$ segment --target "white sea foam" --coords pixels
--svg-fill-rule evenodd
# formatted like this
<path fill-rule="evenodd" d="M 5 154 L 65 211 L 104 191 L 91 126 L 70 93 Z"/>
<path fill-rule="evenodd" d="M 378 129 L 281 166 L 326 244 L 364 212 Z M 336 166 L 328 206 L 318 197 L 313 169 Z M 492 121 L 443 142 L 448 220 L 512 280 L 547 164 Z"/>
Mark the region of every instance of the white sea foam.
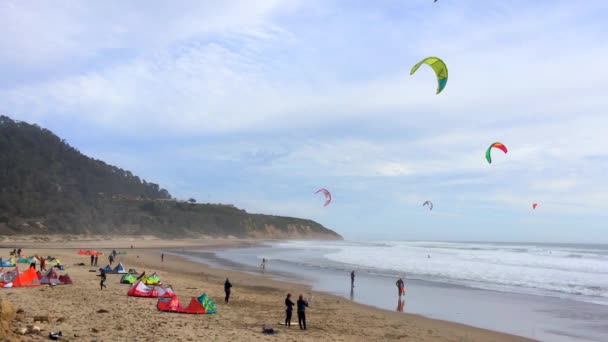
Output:
<path fill-rule="evenodd" d="M 557 296 L 608 305 L 608 248 L 603 246 L 531 244 L 466 243 L 444 242 L 383 242 L 365 243 L 343 242 L 294 242 L 279 243 L 280 247 L 321 250 L 328 263 L 344 264 L 379 272 L 392 272 L 410 277 L 445 282 L 474 287 L 504 291 Z"/>

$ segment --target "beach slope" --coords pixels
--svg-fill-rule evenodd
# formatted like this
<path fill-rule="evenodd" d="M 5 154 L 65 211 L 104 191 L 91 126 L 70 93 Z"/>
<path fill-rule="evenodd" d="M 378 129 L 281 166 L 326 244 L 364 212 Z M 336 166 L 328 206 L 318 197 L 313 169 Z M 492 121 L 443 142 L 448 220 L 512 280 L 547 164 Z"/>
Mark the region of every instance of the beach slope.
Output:
<path fill-rule="evenodd" d="M 77 255 L 77 248 L 78 242 L 47 244 L 42 249 L 30 243 L 24 251 L 28 255 L 51 255 L 59 258 L 66 266 L 66 271 L 74 281 L 74 285 L 48 286 L 28 288 L 0 289 L 2 296 L 24 311 L 13 328 L 25 327 L 32 324 L 34 316 L 48 315 L 49 322 L 37 323 L 44 331 L 38 336 L 29 336 L 27 340 L 47 339 L 49 331 L 62 331 L 67 340 L 92 340 L 125 341 L 129 340 L 190 341 L 202 339 L 214 341 L 248 341 L 259 340 L 288 341 L 494 341 L 531 341 L 525 338 L 424 317 L 379 309 L 355 303 L 333 295 L 315 293 L 307 313 L 308 331 L 299 330 L 295 313 L 291 329 L 278 324 L 284 320 L 284 297 L 288 291 L 296 296 L 301 293 L 310 298 L 311 291 L 309 287 L 271 280 L 263 276 L 215 269 L 168 255 L 161 264 L 158 248 L 165 244 L 175 248 L 175 242 L 149 241 L 138 241 L 135 249 L 126 248 L 127 255 L 119 255 L 118 259 L 127 268 L 159 274 L 164 285 L 171 285 L 183 303 L 187 304 L 190 298 L 205 293 L 217 304 L 217 313 L 209 315 L 192 315 L 165 313 L 156 310 L 156 299 L 136 298 L 126 296 L 128 285 L 119 284 L 120 275 L 108 275 L 107 289 L 100 290 L 98 273 L 89 272 L 90 257 Z M 110 245 L 129 245 L 124 241 L 80 242 L 82 248 L 104 248 L 105 256 L 100 257 L 99 266 L 106 266 Z M 188 249 L 194 246 L 238 246 L 250 242 L 220 240 L 184 243 Z M 223 283 L 226 277 L 230 278 L 233 288 L 230 304 L 224 304 Z M 276 336 L 267 336 L 260 333 L 264 324 L 280 331 Z M 9 248 L 1 248 L 0 255 L 8 256 Z M 27 264 L 19 264 L 20 268 L 26 268 Z"/>

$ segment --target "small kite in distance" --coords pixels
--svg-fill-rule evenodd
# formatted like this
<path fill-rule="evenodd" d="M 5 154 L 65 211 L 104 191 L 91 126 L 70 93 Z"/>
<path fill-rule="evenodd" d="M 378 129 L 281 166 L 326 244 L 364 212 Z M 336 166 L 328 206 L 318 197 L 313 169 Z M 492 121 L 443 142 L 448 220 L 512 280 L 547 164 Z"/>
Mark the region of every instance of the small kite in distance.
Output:
<path fill-rule="evenodd" d="M 486 151 L 486 152 L 485 156 L 487 161 L 491 164 L 492 163 L 491 154 L 491 150 L 492 148 L 496 148 L 502 150 L 505 154 L 508 152 L 507 147 L 503 144 L 499 142 L 494 142 L 496 143 L 491 144 Z"/>
<path fill-rule="evenodd" d="M 326 200 L 324 206 L 326 206 L 330 204 L 332 199 L 331 193 L 327 190 L 323 188 L 315 192 L 315 194 L 318 194 L 320 192 L 324 194 Z"/>
<path fill-rule="evenodd" d="M 429 206 L 429 210 L 432 210 L 433 208 L 433 203 L 427 200 L 427 202 L 426 200 L 423 204 L 423 207 L 427 205 Z"/>

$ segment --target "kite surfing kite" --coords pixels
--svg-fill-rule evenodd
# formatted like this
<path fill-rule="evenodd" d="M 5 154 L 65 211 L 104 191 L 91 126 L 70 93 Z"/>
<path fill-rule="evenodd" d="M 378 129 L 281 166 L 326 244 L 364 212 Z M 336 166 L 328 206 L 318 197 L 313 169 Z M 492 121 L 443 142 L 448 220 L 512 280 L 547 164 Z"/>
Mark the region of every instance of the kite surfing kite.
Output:
<path fill-rule="evenodd" d="M 496 143 L 491 144 L 486 151 L 486 155 L 485 156 L 487 161 L 491 164 L 492 162 L 491 156 L 491 152 L 492 148 L 496 148 L 502 150 L 505 154 L 508 152 L 507 147 L 503 144 L 499 142 L 494 142 Z"/>
<path fill-rule="evenodd" d="M 446 64 L 440 59 L 436 57 L 427 57 L 412 67 L 410 72 L 410 76 L 414 74 L 422 64 L 426 64 L 430 66 L 434 71 L 437 77 L 438 85 L 436 94 L 439 94 L 445 87 L 447 83 L 448 77 L 448 72 Z"/>
<path fill-rule="evenodd" d="M 424 202 L 423 205 L 424 206 L 428 205 L 429 206 L 429 210 L 432 210 L 433 208 L 433 203 L 427 200 L 427 201 Z"/>
<path fill-rule="evenodd" d="M 537 203 L 533 203 L 532 206 L 533 209 L 536 209 L 538 205 Z"/>
<path fill-rule="evenodd" d="M 320 192 L 324 194 L 326 200 L 324 206 L 326 206 L 330 204 L 332 199 L 331 193 L 327 190 L 323 188 L 315 192 L 315 194 L 321 193 Z"/>

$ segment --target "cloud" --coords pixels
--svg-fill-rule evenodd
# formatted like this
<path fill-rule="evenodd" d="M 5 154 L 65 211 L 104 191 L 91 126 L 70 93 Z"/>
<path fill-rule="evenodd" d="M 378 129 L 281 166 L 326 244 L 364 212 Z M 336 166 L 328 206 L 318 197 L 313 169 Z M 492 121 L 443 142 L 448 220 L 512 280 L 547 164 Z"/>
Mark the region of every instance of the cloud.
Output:
<path fill-rule="evenodd" d="M 599 15 L 608 5 L 601 1 L 587 1 L 582 6 L 566 1 L 545 2 L 463 1 L 431 6 L 422 2 L 353 3 L 279 0 L 255 2 L 181 3 L 174 6 L 134 3 L 75 4 L 61 1 L 51 5 L 10 2 L 0 3 L 0 22 L 6 23 L 6 34 L 0 36 L 0 97 L 4 113 L 63 131 L 87 144 L 91 153 L 131 167 L 149 179 L 159 179 L 175 188 L 174 193 L 237 201 L 257 210 L 327 219 L 336 226 L 358 224 L 360 231 L 365 223 L 332 217 L 310 205 L 310 192 L 320 186 L 333 187 L 341 218 L 361 212 L 364 204 L 393 217 L 424 199 L 437 199 L 438 208 L 464 220 L 478 208 L 498 208 L 507 212 L 527 209 L 533 199 L 554 212 L 599 213 L 606 209 L 604 176 L 608 168 L 608 142 L 603 135 L 608 123 L 607 100 L 602 88 L 608 73 L 599 61 L 608 51 L 603 41 L 608 24 Z M 427 55 L 441 56 L 451 71 L 446 90 L 435 96 L 436 79 L 429 67 L 410 77 L 408 68 Z M 508 155 L 496 154 L 492 166 L 485 163 L 483 152 L 493 141 L 501 141 L 509 147 Z M 116 139 L 126 142 L 109 150 L 106 141 Z"/>
<path fill-rule="evenodd" d="M 187 1 L 169 5 L 156 1 L 136 1 L 127 3 L 112 1 L 101 3 L 77 4 L 67 1 L 58 1 L 51 3 L 27 3 L 20 1 L 5 1 L 0 6 L 0 19 L 4 24 L 5 33 L 0 38 L 0 64 L 8 64 L 22 68 L 35 67 L 44 69 L 59 63 L 71 62 L 94 58 L 115 50 L 143 50 L 147 51 L 169 47 L 177 42 L 196 36 L 220 32 L 245 31 L 252 35 L 263 35 L 255 27 L 265 22 L 267 17 L 281 9 L 280 1 L 268 0 L 254 3 L 250 2 L 228 0 L 216 3 L 208 2 Z"/>
<path fill-rule="evenodd" d="M 515 11 L 497 17 L 489 29 L 482 29 L 488 22 L 461 25 L 476 12 L 459 13 L 463 17 L 447 22 L 459 23 L 459 29 L 447 35 L 449 44 L 436 44 L 437 36 L 423 34 L 415 43 L 443 56 L 452 70 L 447 91 L 438 96 L 434 95 L 434 75 L 426 69 L 411 77 L 407 76 L 408 63 L 405 54 L 398 65 L 383 67 L 375 76 L 351 81 L 336 73 L 334 64 L 321 61 L 311 69 L 309 61 L 284 51 L 309 51 L 305 56 L 326 56 L 329 51 L 314 47 L 320 42 L 306 40 L 310 31 L 302 27 L 278 26 L 269 15 L 282 6 L 275 2 L 252 11 L 241 21 L 227 19 L 248 13 L 232 2 L 210 10 L 222 13 L 208 23 L 204 19 L 210 16 L 206 8 L 197 9 L 206 13 L 201 19 L 202 27 L 182 23 L 192 16 L 176 9 L 170 13 L 179 24 L 163 28 L 162 35 L 168 41 L 160 46 L 139 38 L 138 32 L 155 24 L 155 14 L 142 13 L 143 28 L 126 27 L 129 37 L 122 37 L 115 45 L 145 44 L 147 52 L 119 63 L 46 82 L 9 89 L 1 98 L 12 111 L 39 118 L 48 115 L 49 106 L 62 115 L 111 129 L 128 130 L 143 128 L 137 133 L 157 135 L 169 129 L 173 134 L 221 133 L 334 125 L 345 120 L 368 120 L 371 112 L 376 120 L 389 120 L 393 125 L 425 128 L 468 125 L 493 126 L 505 121 L 566 117 L 570 115 L 597 115 L 602 103 L 601 85 L 608 74 L 606 70 L 596 69 L 594 73 L 565 72 L 573 65 L 585 65 L 586 61 L 607 53 L 607 47 L 587 42 L 599 38 L 592 32 L 582 36 L 558 27 L 568 13 L 559 6 L 540 20 L 534 15 L 545 7 L 521 15 Z M 539 29 L 564 33 L 560 40 L 539 41 L 538 36 L 529 33 Z M 419 34 L 415 23 L 401 28 L 400 34 L 411 40 Z M 378 61 L 358 60 L 358 64 L 336 72 L 348 73 Z M 351 51 L 332 51 L 333 59 L 347 60 L 353 57 Z M 346 15 L 354 21 L 361 18 L 370 19 L 355 9 Z M 97 46 L 86 47 L 82 49 L 102 53 L 105 48 Z M 329 43 L 341 39 L 330 32 L 327 36 Z M 542 48 L 548 55 L 529 59 Z M 73 16 L 76 10 L 70 7 L 63 15 Z M 520 22 L 516 29 L 510 24 L 514 17 Z M 568 51 L 559 50 L 562 45 L 572 45 Z M 305 66 L 301 71 L 288 64 Z M 81 46 L 81 41 L 74 37 L 74 44 Z M 517 45 L 510 40 L 518 36 Z M 88 13 L 93 9 L 79 9 Z"/>

